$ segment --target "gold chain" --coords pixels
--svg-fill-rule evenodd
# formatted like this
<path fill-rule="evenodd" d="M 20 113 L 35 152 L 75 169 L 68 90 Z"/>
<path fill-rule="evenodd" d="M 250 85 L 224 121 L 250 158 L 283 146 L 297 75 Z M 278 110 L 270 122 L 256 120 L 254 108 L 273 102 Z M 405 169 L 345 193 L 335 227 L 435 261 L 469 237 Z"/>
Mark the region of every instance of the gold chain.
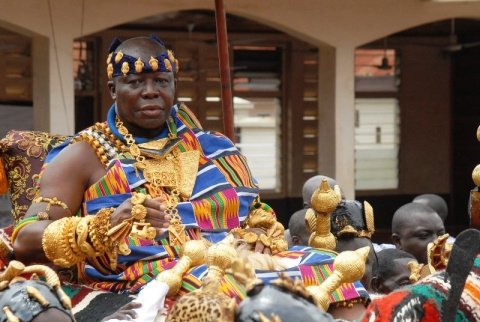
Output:
<path fill-rule="evenodd" d="M 185 228 L 181 221 L 181 217 L 178 213 L 177 207 L 179 198 L 178 183 L 177 180 L 170 186 L 172 188 L 169 195 L 167 195 L 165 204 L 167 208 L 164 212 L 171 217 L 168 228 L 169 234 L 169 238 L 171 246 L 180 246 L 188 240 L 188 238 L 185 232 Z M 134 166 L 139 169 L 144 170 L 148 167 L 145 156 L 142 156 L 139 146 L 135 142 L 133 135 L 129 133 L 127 129 L 117 115 L 115 117 L 115 124 L 117 127 L 120 134 L 123 135 L 131 154 L 137 162 Z M 155 196 L 162 195 L 162 182 L 166 182 L 166 174 L 159 171 L 152 171 L 150 180 L 146 180 L 151 184 L 151 191 Z M 165 157 L 166 159 L 174 164 L 174 172 L 177 173 L 182 170 L 179 165 L 179 161 L 175 152 L 173 152 Z M 170 183 L 172 178 L 167 178 Z"/>

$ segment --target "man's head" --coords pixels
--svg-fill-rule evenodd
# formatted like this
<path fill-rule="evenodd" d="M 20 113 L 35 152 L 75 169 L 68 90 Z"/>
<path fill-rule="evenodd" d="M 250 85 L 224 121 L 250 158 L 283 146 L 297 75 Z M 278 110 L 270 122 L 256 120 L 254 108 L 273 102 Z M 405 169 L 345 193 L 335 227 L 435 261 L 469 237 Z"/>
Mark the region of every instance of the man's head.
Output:
<path fill-rule="evenodd" d="M 174 74 L 178 69 L 178 62 L 171 51 L 167 51 L 162 41 L 154 36 L 149 37 L 137 37 L 121 42 L 117 39 L 110 46 L 107 71 L 111 79 L 108 83 L 111 96 L 116 102 L 116 113 L 127 128 L 134 136 L 147 137 L 154 137 L 161 133 L 170 114 L 174 101 L 176 82 Z"/>
<path fill-rule="evenodd" d="M 342 199 L 346 199 L 343 191 L 336 181 L 335 179 L 322 175 L 317 175 L 308 179 L 304 184 L 302 188 L 302 192 L 303 202 L 304 208 L 311 208 L 311 198 L 314 192 L 320 185 L 323 179 L 327 179 L 329 186 L 333 189 L 335 185 L 338 185 L 341 191 L 342 195 Z"/>
<path fill-rule="evenodd" d="M 377 253 L 377 263 L 374 265 L 372 274 L 371 289 L 377 293 L 387 294 L 400 287 L 411 284 L 410 277 L 411 273 L 408 267 L 408 263 L 412 261 L 417 262 L 414 256 L 411 254 L 399 249 L 392 248 L 383 250 Z"/>
<path fill-rule="evenodd" d="M 295 212 L 291 217 L 289 221 L 288 227 L 289 229 L 292 242 L 292 245 L 308 245 L 309 238 L 310 236 L 306 230 L 305 217 L 307 209 L 302 209 Z"/>
<path fill-rule="evenodd" d="M 392 240 L 397 249 L 403 250 L 413 255 L 419 263 L 428 264 L 427 248 L 429 243 L 432 242 L 445 233 L 445 230 L 443 222 L 439 215 L 430 207 L 420 203 L 413 203 L 413 202 L 402 206 L 395 212 L 392 221 Z"/>
<path fill-rule="evenodd" d="M 356 200 L 342 200 L 337 206 L 335 210 L 330 215 L 331 232 L 336 238 L 345 235 L 353 235 L 350 237 L 364 237 L 371 238 L 374 232 L 374 220 L 373 209 L 369 203 L 365 201 L 363 204 Z"/>
<path fill-rule="evenodd" d="M 356 250 L 363 247 L 368 246 L 370 247 L 369 255 L 365 264 L 365 272 L 363 276 L 360 280 L 363 285 L 367 291 L 371 288 L 372 271 L 376 261 L 376 255 L 372 244 L 369 238 L 363 237 L 353 237 L 350 235 L 343 235 L 337 238 L 337 242 L 335 250 L 338 253 L 349 250 Z"/>
<path fill-rule="evenodd" d="M 448 206 L 446 202 L 441 196 L 434 194 L 422 194 L 415 197 L 412 202 L 421 203 L 426 205 L 430 207 L 439 215 L 444 223 L 448 214 Z"/>

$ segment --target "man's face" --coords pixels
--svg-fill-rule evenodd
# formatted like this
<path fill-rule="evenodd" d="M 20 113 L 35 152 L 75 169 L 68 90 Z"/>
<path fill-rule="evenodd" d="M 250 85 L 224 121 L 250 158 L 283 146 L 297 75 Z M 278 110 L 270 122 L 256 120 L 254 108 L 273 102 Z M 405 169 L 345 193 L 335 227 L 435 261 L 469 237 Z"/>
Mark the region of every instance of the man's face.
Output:
<path fill-rule="evenodd" d="M 388 278 L 380 283 L 380 293 L 387 294 L 391 292 L 400 287 L 411 284 L 410 279 L 409 280 L 411 273 L 408 267 L 408 263 L 412 261 L 417 262 L 410 258 L 403 258 L 394 260 L 395 269 L 392 275 Z"/>
<path fill-rule="evenodd" d="M 136 74 L 132 74 L 125 76 L 117 76 L 109 85 L 112 96 L 116 101 L 118 115 L 125 124 L 125 126 L 137 136 L 148 136 L 153 131 L 162 129 L 170 114 L 173 105 L 176 85 L 176 81 L 172 73 L 168 72 L 153 72 L 155 73 Z"/>
<path fill-rule="evenodd" d="M 428 244 L 432 242 L 445 233 L 445 230 L 443 222 L 436 212 L 426 213 L 425 212 L 416 214 L 406 222 L 404 227 L 398 234 L 394 234 L 393 238 L 397 249 L 403 250 L 415 256 L 419 263 L 428 264 L 427 248 Z"/>

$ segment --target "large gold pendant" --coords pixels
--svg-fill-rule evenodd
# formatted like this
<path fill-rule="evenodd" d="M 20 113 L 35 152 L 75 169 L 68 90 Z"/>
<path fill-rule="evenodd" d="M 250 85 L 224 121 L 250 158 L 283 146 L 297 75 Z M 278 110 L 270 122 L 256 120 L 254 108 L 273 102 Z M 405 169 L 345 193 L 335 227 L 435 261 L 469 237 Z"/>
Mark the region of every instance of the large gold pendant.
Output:
<path fill-rule="evenodd" d="M 191 196 L 195 182 L 198 169 L 198 164 L 200 155 L 199 151 L 187 151 L 176 155 L 169 154 L 163 158 L 147 159 L 138 166 L 142 168 L 145 179 L 154 187 L 177 188 L 181 196 L 188 199 Z"/>

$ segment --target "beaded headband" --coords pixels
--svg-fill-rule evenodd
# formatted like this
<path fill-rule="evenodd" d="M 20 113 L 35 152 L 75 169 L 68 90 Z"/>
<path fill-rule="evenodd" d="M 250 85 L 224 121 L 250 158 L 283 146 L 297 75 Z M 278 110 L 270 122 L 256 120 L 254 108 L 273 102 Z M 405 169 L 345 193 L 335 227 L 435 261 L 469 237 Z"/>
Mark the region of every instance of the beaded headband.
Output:
<path fill-rule="evenodd" d="M 136 73 L 136 74 L 156 72 L 170 72 L 177 73 L 179 69 L 179 63 L 171 50 L 167 50 L 154 57 L 153 56 L 147 61 L 143 62 L 140 57 L 136 58 L 132 56 L 124 54 L 120 49 L 117 53 L 115 50 L 122 42 L 119 38 L 115 38 L 108 50 L 109 54 L 107 60 L 107 70 L 108 78 L 111 79 L 117 76 L 124 76 Z M 152 34 L 149 37 L 163 46 L 164 44 L 158 37 Z"/>

